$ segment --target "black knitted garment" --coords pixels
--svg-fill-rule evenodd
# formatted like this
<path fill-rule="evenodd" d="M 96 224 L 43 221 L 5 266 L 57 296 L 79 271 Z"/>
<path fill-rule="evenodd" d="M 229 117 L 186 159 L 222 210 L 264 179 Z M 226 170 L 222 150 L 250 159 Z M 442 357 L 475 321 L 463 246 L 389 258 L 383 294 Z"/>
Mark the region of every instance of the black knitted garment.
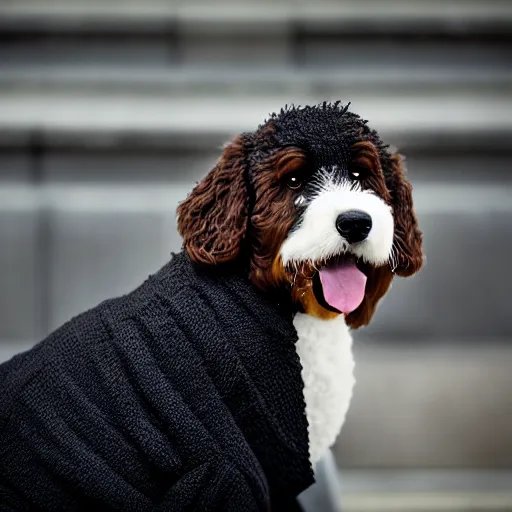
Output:
<path fill-rule="evenodd" d="M 295 347 L 297 335 L 292 323 L 293 315 L 287 304 L 259 293 L 242 274 L 220 267 L 208 272 L 194 267 L 182 252 L 135 291 L 121 298 L 110 300 L 68 322 L 33 349 L 14 358 L 0 366 L 0 510 L 234 511 L 292 510 L 297 495 L 314 482 L 309 460 L 307 427 L 300 362 Z"/>

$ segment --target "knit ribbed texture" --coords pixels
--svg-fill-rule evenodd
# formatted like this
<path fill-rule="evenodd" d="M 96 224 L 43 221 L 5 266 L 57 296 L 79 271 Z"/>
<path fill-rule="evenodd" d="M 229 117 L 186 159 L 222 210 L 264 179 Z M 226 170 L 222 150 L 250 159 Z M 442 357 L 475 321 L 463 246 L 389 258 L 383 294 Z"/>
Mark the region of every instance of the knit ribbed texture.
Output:
<path fill-rule="evenodd" d="M 300 362 L 295 350 L 296 334 L 289 309 L 256 291 L 246 279 L 227 267 L 208 272 L 195 268 L 185 254 L 180 254 L 131 294 L 105 302 L 68 322 L 33 349 L 0 366 L 0 510 L 80 510 L 167 511 L 196 510 L 213 511 L 292 510 L 297 495 L 314 481 L 308 458 L 307 422 L 304 411 Z"/>

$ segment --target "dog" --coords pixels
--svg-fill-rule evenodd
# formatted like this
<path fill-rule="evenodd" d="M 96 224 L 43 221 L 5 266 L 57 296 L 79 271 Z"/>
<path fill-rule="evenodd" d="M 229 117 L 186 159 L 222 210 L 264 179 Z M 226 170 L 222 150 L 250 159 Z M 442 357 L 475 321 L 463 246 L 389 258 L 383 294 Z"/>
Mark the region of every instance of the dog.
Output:
<path fill-rule="evenodd" d="M 391 152 L 366 122 L 338 102 L 304 107 L 285 107 L 253 131 L 236 136 L 226 147 L 216 165 L 177 208 L 178 229 L 183 238 L 183 251 L 129 295 L 107 301 L 71 320 L 31 350 L 0 366 L 0 501 L 9 510 L 185 510 L 296 510 L 296 497 L 314 481 L 314 467 L 336 439 L 347 413 L 354 383 L 350 330 L 368 324 L 395 275 L 408 277 L 422 268 L 422 237 L 413 208 L 411 184 L 407 181 L 402 156 Z"/>
<path fill-rule="evenodd" d="M 311 459 L 314 465 L 333 443 L 341 429 L 350 402 L 354 382 L 350 330 L 369 324 L 379 301 L 389 288 L 394 275 L 406 277 L 415 274 L 422 265 L 422 237 L 413 208 L 411 186 L 405 176 L 403 157 L 396 153 L 392 154 L 366 122 L 337 103 L 319 106 L 285 109 L 274 115 L 253 134 L 241 135 L 228 145 L 216 167 L 194 190 L 178 210 L 178 225 L 187 252 L 196 263 L 209 265 L 234 261 L 246 245 L 250 263 L 249 278 L 259 289 L 288 289 L 299 311 L 294 321 L 298 334 L 297 350 L 301 359 Z"/>

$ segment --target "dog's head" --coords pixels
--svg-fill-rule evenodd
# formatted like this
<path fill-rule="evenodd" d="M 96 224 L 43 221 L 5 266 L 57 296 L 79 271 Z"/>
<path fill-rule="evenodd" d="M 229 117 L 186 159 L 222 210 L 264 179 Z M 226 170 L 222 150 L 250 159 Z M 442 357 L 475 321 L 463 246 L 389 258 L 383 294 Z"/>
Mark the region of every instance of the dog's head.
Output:
<path fill-rule="evenodd" d="M 242 259 L 246 261 L 250 279 L 259 289 L 286 288 L 297 307 L 307 313 L 322 318 L 331 318 L 343 312 L 349 325 L 356 328 L 369 322 L 379 299 L 386 293 L 395 273 L 405 277 L 416 273 L 422 265 L 422 238 L 413 209 L 410 183 L 406 179 L 401 155 L 390 153 L 375 131 L 370 129 L 365 121 L 338 104 L 324 103 L 318 106 L 299 108 L 291 107 L 273 115 L 253 133 L 242 134 L 228 144 L 216 166 L 178 207 L 178 227 L 190 258 L 197 263 L 211 265 Z"/>

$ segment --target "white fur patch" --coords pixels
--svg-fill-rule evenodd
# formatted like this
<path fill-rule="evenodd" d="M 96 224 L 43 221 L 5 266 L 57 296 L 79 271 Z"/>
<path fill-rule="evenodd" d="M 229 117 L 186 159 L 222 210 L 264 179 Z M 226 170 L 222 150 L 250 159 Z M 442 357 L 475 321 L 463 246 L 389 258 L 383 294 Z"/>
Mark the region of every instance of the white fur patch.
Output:
<path fill-rule="evenodd" d="M 352 339 L 343 314 L 331 320 L 324 320 L 305 314 L 299 313 L 295 316 L 294 325 L 298 334 L 297 350 L 302 364 L 302 377 L 304 384 L 304 395 L 308 425 L 310 460 L 314 467 L 326 452 L 334 443 L 343 425 L 350 402 L 355 381 L 353 373 L 354 363 L 352 352 Z"/>
<path fill-rule="evenodd" d="M 377 265 L 385 263 L 390 259 L 392 251 L 394 230 L 394 224 L 391 208 L 381 199 L 371 191 L 355 188 L 349 183 L 328 183 L 322 186 L 319 192 L 306 208 L 300 226 L 289 233 L 281 248 L 281 257 L 285 265 L 308 261 L 316 262 L 331 257 L 339 255 L 348 251 L 352 254 L 371 264 Z M 351 210 L 360 210 L 370 215 L 372 219 L 372 228 L 366 240 L 351 245 L 346 242 L 336 229 L 336 220 L 339 214 Z"/>

